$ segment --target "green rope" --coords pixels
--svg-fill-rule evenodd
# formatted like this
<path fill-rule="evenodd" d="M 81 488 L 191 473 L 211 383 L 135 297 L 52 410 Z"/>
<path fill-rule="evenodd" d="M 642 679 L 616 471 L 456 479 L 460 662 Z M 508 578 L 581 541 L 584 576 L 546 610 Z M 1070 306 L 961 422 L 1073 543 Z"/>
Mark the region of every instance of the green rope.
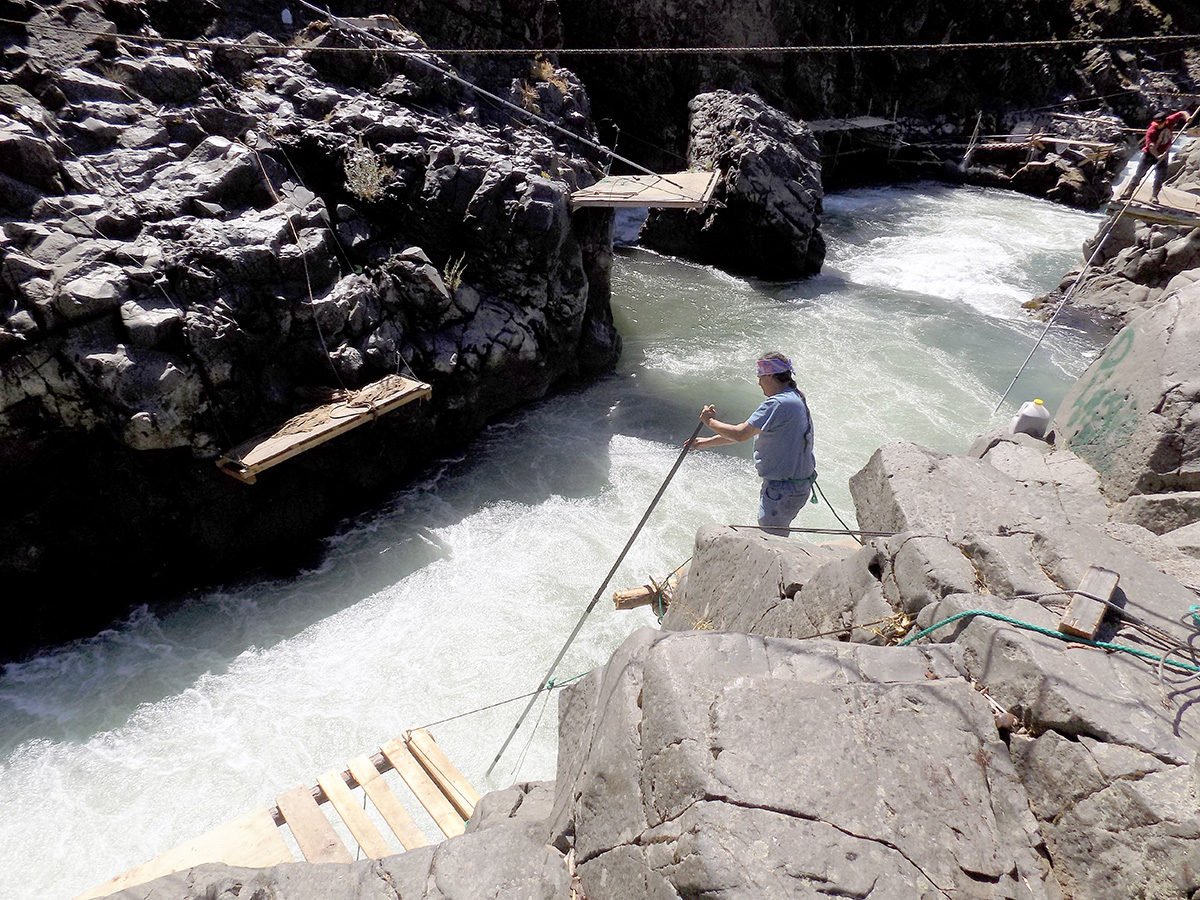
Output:
<path fill-rule="evenodd" d="M 938 622 L 901 642 L 898 646 L 905 646 L 952 622 L 968 617 L 980 616 L 993 619 L 1070 643 L 1077 643 L 1103 649 L 1123 652 L 1193 673 L 1200 672 L 1200 667 L 1186 663 L 1172 661 L 1163 657 L 1135 648 L 1103 641 L 1093 641 L 1068 635 L 988 610 L 975 609 L 958 613 Z"/>

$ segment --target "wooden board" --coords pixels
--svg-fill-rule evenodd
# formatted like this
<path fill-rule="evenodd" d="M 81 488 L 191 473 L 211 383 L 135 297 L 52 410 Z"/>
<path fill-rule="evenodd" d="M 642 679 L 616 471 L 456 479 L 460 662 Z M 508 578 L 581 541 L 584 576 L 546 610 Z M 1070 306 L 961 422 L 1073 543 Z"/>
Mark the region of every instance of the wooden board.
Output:
<path fill-rule="evenodd" d="M 384 838 L 369 818 L 353 793 L 347 786 L 340 773 L 331 771 L 318 776 L 318 783 L 367 857 L 377 859 L 391 855 L 392 851 Z"/>
<path fill-rule="evenodd" d="M 437 744 L 432 735 L 426 729 L 416 729 L 407 733 L 406 740 L 409 751 L 464 820 L 469 819 L 481 797 Z"/>
<path fill-rule="evenodd" d="M 310 788 L 302 785 L 278 796 L 276 802 L 279 810 L 289 827 L 306 860 L 312 863 L 343 862 L 353 862 L 353 857 L 342 843 L 313 798 Z"/>
<path fill-rule="evenodd" d="M 1071 602 L 1061 619 L 1057 629 L 1062 633 L 1093 640 L 1108 608 L 1106 601 L 1111 600 L 1119 581 L 1119 573 L 1097 566 L 1089 567 L 1080 583 L 1078 591 L 1092 596 L 1086 597 L 1073 593 Z M 1101 598 L 1096 600 L 1090 597 Z"/>
<path fill-rule="evenodd" d="M 446 836 L 451 837 L 464 833 L 464 820 L 452 804 L 425 772 L 401 739 L 393 739 L 381 747 L 381 751 Z"/>
<path fill-rule="evenodd" d="M 430 397 L 432 389 L 429 385 L 396 375 L 389 375 L 336 401 L 317 407 L 303 415 L 294 417 L 272 432 L 259 435 L 230 450 L 216 461 L 219 468 L 245 483 L 254 483 L 257 474 L 413 401 Z"/>
<path fill-rule="evenodd" d="M 238 867 L 264 868 L 296 860 L 266 807 L 258 807 L 157 857 L 78 895 L 74 900 L 91 900 L 208 862 L 219 862 Z"/>
<path fill-rule="evenodd" d="M 570 203 L 575 207 L 646 207 L 669 208 L 702 208 L 710 201 L 716 184 L 716 172 L 686 172 L 666 175 L 607 176 L 592 186 L 573 192 Z"/>
<path fill-rule="evenodd" d="M 366 755 L 362 755 L 348 761 L 351 774 L 363 789 L 385 821 L 406 850 L 429 845 L 429 841 L 416 825 L 407 811 L 399 801 Z"/>
<path fill-rule="evenodd" d="M 1130 184 L 1128 180 L 1114 190 L 1114 195 L 1108 206 L 1110 214 L 1125 209 L 1125 214 L 1148 222 L 1189 227 L 1200 227 L 1200 195 L 1177 189 L 1166 185 L 1161 189 L 1158 203 L 1153 202 L 1153 172 L 1148 172 L 1126 209 L 1126 200 L 1121 199 Z"/>

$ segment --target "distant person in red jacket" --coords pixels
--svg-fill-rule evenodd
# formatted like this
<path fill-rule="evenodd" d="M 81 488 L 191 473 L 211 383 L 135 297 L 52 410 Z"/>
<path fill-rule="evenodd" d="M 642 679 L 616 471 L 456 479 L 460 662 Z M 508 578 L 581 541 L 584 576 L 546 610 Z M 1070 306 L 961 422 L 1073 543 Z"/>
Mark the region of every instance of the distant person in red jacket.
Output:
<path fill-rule="evenodd" d="M 1134 177 L 1121 199 L 1128 199 L 1140 184 L 1147 171 L 1153 166 L 1154 170 L 1152 201 L 1158 203 L 1160 190 L 1166 177 L 1169 152 L 1177 130 L 1183 127 L 1189 117 L 1186 112 L 1178 111 L 1161 118 L 1154 119 L 1147 129 L 1142 145 L 1143 154 Z"/>

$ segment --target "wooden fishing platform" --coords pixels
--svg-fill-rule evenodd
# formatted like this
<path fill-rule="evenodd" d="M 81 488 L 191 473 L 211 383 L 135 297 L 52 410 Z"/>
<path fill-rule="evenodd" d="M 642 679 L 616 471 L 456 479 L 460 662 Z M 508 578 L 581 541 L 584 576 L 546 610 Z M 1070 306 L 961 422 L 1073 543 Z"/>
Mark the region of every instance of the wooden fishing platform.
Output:
<path fill-rule="evenodd" d="M 300 786 L 277 796 L 274 807 L 261 806 L 79 895 L 75 900 L 91 900 L 205 863 L 224 863 L 231 866 L 263 868 L 297 860 L 282 832 L 285 824 L 306 862 L 352 862 L 354 857 L 331 823 L 343 825 L 366 858 L 376 859 L 432 843 L 416 824 L 382 775 L 393 770 L 447 838 L 462 834 L 480 796 L 436 744 L 430 732 L 418 728 L 382 745 L 374 756 L 363 754 L 349 761 L 345 772 L 329 771 L 318 777 L 316 786 Z M 364 796 L 369 797 L 380 818 L 388 825 L 399 848 L 395 850 L 366 813 Z M 320 808 L 327 804 L 337 815 L 329 816 Z"/>
<path fill-rule="evenodd" d="M 716 185 L 716 172 L 684 172 L 666 175 L 608 176 L 591 186 L 571 193 L 572 207 L 645 207 L 694 209 L 703 208 L 710 201 Z"/>
<path fill-rule="evenodd" d="M 258 474 L 410 402 L 431 397 L 431 385 L 394 375 L 389 375 L 361 389 L 336 395 L 330 402 L 290 419 L 273 432 L 261 434 L 231 449 L 215 462 L 223 471 L 244 483 L 253 484 Z"/>
<path fill-rule="evenodd" d="M 1166 186 L 1161 189 L 1158 203 L 1152 200 L 1152 173 L 1148 173 L 1126 209 L 1126 201 L 1121 199 L 1129 185 L 1128 180 L 1114 190 L 1114 195 L 1107 208 L 1111 214 L 1125 210 L 1125 214 L 1152 223 L 1181 226 L 1191 228 L 1200 227 L 1200 195 Z"/>

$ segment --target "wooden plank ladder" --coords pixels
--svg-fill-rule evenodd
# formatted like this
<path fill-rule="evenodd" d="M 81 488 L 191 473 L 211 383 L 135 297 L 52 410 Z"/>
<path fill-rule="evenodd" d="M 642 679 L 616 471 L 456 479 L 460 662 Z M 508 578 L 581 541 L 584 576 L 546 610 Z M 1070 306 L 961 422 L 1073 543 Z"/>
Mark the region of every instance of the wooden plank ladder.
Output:
<path fill-rule="evenodd" d="M 74 898 L 90 900 L 210 861 L 260 869 L 296 859 L 281 830 L 285 823 L 306 862 L 352 862 L 355 856 L 340 838 L 333 825 L 343 824 L 365 857 L 375 859 L 431 844 L 382 775 L 393 770 L 446 838 L 461 834 L 480 797 L 425 729 L 414 729 L 384 744 L 375 755 L 356 755 L 342 772 L 332 770 L 318 776 L 316 786 L 298 786 L 277 796 L 274 807 L 259 807 L 219 827 Z M 401 850 L 394 850 L 364 810 L 366 797 L 394 835 Z M 329 817 L 323 808 L 327 804 L 337 815 Z M 353 791 L 361 786 L 363 793 L 361 800 Z"/>

